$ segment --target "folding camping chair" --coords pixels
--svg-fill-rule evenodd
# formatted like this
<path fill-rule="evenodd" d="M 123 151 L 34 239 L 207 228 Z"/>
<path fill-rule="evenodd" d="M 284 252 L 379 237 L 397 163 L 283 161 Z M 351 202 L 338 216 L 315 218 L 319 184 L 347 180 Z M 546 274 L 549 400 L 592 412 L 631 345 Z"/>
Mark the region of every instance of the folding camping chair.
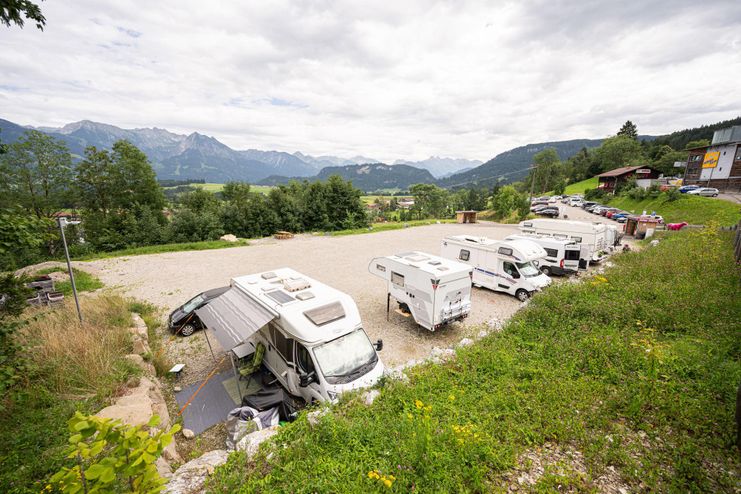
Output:
<path fill-rule="evenodd" d="M 255 348 L 255 351 L 251 362 L 244 365 L 239 368 L 240 379 L 243 378 L 247 378 L 247 387 L 248 389 L 253 374 L 259 370 L 262 364 L 266 348 L 262 342 L 258 342 Z"/>

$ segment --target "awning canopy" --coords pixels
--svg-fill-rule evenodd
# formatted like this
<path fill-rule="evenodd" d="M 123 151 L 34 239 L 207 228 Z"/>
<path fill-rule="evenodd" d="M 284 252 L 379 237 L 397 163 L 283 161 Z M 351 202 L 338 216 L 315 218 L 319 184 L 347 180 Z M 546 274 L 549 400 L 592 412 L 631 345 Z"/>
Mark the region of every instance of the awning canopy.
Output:
<path fill-rule="evenodd" d="M 243 342 L 276 317 L 273 313 L 238 288 L 234 287 L 211 301 L 206 305 L 196 310 L 198 316 L 207 328 L 213 331 L 222 347 L 226 350 L 230 350 Z"/>

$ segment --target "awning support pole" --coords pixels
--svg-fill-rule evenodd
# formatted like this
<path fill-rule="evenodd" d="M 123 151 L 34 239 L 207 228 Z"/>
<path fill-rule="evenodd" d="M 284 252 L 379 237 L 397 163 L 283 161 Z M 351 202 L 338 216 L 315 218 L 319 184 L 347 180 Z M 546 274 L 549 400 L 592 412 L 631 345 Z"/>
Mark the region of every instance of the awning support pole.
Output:
<path fill-rule="evenodd" d="M 387 321 L 389 321 L 390 305 L 390 293 L 387 292 Z"/>
<path fill-rule="evenodd" d="M 234 352 L 230 350 L 230 360 L 232 365 L 234 376 L 236 380 L 239 395 L 240 399 L 240 407 L 241 405 L 241 401 L 243 397 L 243 395 L 241 391 L 240 379 L 240 375 L 238 373 L 237 368 L 235 363 Z"/>
<path fill-rule="evenodd" d="M 204 329 L 204 335 L 205 335 L 210 352 L 215 363 L 216 361 L 216 360 L 208 335 L 208 328 Z"/>

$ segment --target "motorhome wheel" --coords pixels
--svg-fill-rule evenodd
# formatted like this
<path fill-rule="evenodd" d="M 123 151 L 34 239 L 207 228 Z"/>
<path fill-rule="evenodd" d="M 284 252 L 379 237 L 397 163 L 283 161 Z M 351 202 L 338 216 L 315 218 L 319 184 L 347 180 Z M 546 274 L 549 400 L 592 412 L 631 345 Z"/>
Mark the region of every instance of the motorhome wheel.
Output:
<path fill-rule="evenodd" d="M 549 276 L 551 275 L 551 271 L 550 267 L 546 266 L 541 267 L 541 271 L 544 275 Z"/>
<path fill-rule="evenodd" d="M 192 323 L 188 323 L 181 328 L 180 333 L 182 336 L 186 337 L 192 335 L 195 331 L 195 327 Z"/>
<path fill-rule="evenodd" d="M 528 292 L 527 291 L 523 289 L 519 289 L 515 294 L 516 298 L 522 302 L 526 301 L 529 297 L 530 296 Z"/>

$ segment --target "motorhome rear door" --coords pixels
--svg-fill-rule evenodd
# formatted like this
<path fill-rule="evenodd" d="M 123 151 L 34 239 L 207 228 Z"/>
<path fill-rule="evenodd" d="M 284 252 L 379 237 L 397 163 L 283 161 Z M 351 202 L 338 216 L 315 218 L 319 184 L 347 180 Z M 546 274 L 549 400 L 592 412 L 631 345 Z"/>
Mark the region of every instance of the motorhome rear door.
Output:
<path fill-rule="evenodd" d="M 579 244 L 570 244 L 565 246 L 564 256 L 563 263 L 563 268 L 566 270 L 578 270 L 580 266 L 581 250 Z"/>

